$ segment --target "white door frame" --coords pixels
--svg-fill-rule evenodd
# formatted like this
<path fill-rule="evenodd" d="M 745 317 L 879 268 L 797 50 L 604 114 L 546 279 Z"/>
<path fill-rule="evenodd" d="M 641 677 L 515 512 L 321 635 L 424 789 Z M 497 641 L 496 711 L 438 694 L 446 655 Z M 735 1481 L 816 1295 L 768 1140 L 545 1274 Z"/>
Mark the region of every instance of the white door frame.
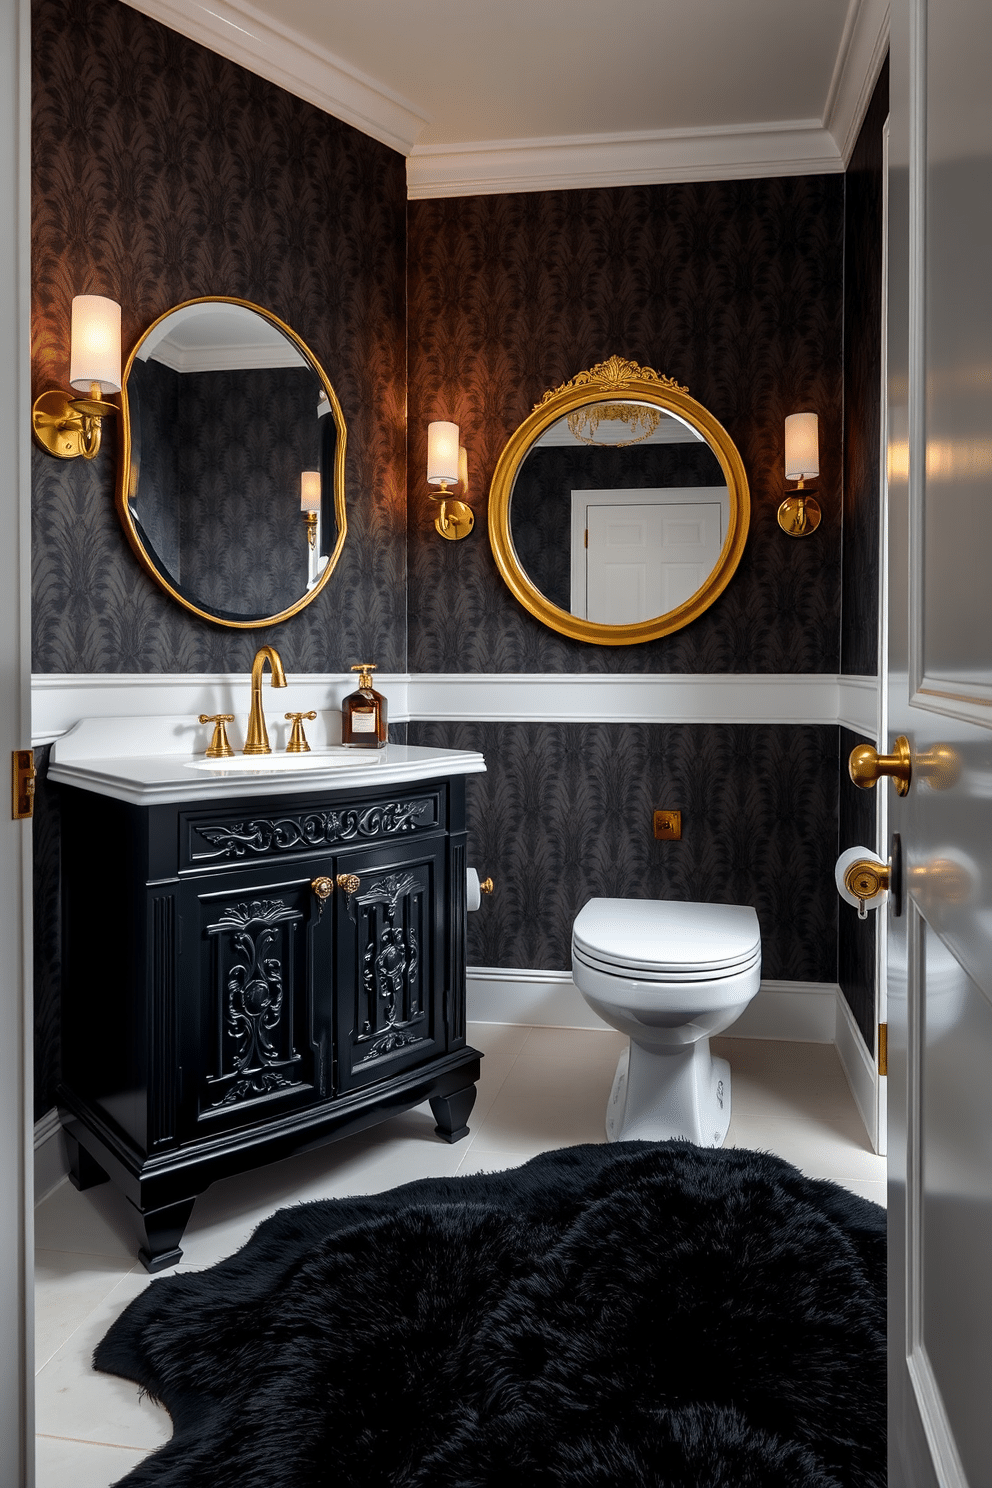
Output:
<path fill-rule="evenodd" d="M 2 0 L 0 7 L 0 189 L 8 206 L 0 217 L 0 344 L 6 349 L 7 394 L 0 401 L 0 508 L 3 536 L 0 549 L 0 747 L 5 778 L 12 751 L 30 746 L 30 14 L 28 0 Z M 0 1483 L 30 1488 L 34 1481 L 33 1343 L 33 1185 L 31 927 L 31 823 L 13 821 L 9 795 L 0 807 L 0 869 L 4 890 L 0 897 L 0 1004 L 3 1032 L 0 1042 L 0 1322 L 5 1357 L 0 1392 Z"/>

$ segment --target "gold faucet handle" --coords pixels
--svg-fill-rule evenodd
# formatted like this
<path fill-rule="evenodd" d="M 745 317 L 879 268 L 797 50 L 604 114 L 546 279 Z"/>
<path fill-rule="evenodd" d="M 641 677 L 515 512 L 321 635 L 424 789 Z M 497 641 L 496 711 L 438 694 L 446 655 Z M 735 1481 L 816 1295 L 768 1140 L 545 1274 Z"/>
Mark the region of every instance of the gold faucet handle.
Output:
<path fill-rule="evenodd" d="M 199 714 L 199 720 L 200 724 L 211 723 L 215 725 L 210 744 L 206 751 L 206 758 L 222 758 L 231 757 L 235 754 L 226 735 L 226 723 L 233 721 L 235 715 L 209 715 Z"/>
<path fill-rule="evenodd" d="M 909 791 L 912 773 L 911 752 L 909 741 L 905 736 L 899 736 L 895 742 L 893 755 L 880 755 L 872 745 L 858 745 L 852 751 L 849 758 L 849 772 L 852 782 L 857 786 L 864 789 L 872 788 L 881 777 L 889 776 L 894 779 L 896 791 L 899 796 L 905 796 Z"/>
<path fill-rule="evenodd" d="M 293 722 L 290 740 L 287 746 L 286 752 L 291 753 L 310 752 L 310 746 L 306 739 L 302 724 L 304 719 L 311 721 L 315 720 L 317 716 L 316 711 L 312 710 L 308 712 L 286 712 L 285 718 Z"/>

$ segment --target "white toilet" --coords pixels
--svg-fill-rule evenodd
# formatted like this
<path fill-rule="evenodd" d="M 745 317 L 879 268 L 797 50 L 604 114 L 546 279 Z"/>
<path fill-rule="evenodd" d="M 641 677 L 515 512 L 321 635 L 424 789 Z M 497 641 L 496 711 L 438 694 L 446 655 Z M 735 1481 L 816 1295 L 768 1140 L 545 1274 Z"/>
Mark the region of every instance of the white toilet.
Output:
<path fill-rule="evenodd" d="M 759 990 L 761 953 L 759 923 L 753 907 L 668 901 L 595 898 L 586 903 L 573 922 L 572 978 L 588 1004 L 602 1019 L 631 1039 L 619 1061 L 607 1109 L 606 1132 L 608 1141 L 683 1138 L 705 1147 L 720 1147 L 726 1135 L 731 1113 L 729 1064 L 711 1054 L 708 1038 L 732 1024 Z"/>

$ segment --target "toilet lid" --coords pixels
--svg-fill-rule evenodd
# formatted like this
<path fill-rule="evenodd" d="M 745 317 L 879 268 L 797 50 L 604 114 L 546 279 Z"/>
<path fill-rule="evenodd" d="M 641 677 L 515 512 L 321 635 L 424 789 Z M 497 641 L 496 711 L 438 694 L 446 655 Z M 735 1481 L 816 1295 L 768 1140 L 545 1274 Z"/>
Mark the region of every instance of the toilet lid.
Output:
<path fill-rule="evenodd" d="M 733 972 L 754 961 L 760 950 L 760 929 L 753 907 L 675 901 L 595 898 L 586 903 L 573 923 L 573 948 L 587 960 L 605 969 L 634 970 L 656 976 L 689 972 Z"/>

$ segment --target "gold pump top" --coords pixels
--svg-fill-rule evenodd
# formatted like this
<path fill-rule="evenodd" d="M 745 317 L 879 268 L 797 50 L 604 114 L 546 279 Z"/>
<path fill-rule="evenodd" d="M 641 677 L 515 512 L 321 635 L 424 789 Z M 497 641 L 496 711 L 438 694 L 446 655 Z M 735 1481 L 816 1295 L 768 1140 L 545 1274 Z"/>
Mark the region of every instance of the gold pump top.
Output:
<path fill-rule="evenodd" d="M 371 673 L 377 669 L 376 664 L 366 663 L 352 665 L 350 669 L 361 673 L 359 680 L 359 687 L 364 689 L 372 687 L 372 680 Z"/>

